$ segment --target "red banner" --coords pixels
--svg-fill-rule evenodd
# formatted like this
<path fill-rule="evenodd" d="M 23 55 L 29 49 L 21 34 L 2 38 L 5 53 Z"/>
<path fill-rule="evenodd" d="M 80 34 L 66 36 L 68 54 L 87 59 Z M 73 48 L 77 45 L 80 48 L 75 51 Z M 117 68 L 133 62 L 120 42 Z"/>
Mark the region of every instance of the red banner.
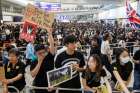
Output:
<path fill-rule="evenodd" d="M 34 40 L 36 36 L 37 25 L 33 23 L 26 21 L 25 22 L 23 25 L 23 29 L 21 33 L 20 34 L 20 39 L 23 39 L 27 41 L 27 42 L 34 41 Z"/>

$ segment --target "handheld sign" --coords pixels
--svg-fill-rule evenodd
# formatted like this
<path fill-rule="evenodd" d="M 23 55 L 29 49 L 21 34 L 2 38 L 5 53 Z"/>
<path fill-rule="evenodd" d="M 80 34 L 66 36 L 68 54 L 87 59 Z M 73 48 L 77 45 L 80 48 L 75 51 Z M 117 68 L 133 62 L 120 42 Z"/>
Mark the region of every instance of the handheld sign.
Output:
<path fill-rule="evenodd" d="M 55 86 L 65 82 L 71 79 L 72 79 L 72 67 L 70 66 L 67 66 L 60 68 L 52 70 L 52 71 L 47 72 L 48 86 Z"/>
<path fill-rule="evenodd" d="M 44 28 L 51 28 L 52 25 L 54 20 L 54 13 L 50 13 L 45 11 L 45 10 L 40 9 L 34 6 L 35 5 L 28 4 L 25 10 L 24 15 L 24 21 L 29 21 L 35 23 L 39 26 L 43 27 Z"/>

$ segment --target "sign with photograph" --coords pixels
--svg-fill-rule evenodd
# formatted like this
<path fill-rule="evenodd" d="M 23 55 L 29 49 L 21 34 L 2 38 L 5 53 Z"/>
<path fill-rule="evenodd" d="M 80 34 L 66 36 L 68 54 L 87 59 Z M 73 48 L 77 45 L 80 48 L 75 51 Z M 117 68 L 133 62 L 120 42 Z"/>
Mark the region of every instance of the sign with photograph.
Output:
<path fill-rule="evenodd" d="M 47 27 L 51 28 L 52 25 L 54 20 L 54 13 L 50 13 L 45 11 L 45 10 L 40 9 L 34 6 L 35 5 L 28 4 L 25 10 L 24 17 L 24 22 L 25 20 L 30 21 L 37 24 L 38 25 L 45 28 Z"/>
<path fill-rule="evenodd" d="M 48 86 L 56 86 L 69 80 L 72 79 L 72 67 L 70 66 L 66 66 L 61 68 L 60 68 L 52 70 L 52 71 L 47 72 Z"/>

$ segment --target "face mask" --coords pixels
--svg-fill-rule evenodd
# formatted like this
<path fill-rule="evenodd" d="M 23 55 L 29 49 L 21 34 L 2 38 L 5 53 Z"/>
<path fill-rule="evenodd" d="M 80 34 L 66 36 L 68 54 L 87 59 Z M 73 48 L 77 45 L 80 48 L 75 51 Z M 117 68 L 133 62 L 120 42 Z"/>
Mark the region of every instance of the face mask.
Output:
<path fill-rule="evenodd" d="M 121 64 L 123 65 L 129 62 L 130 61 L 130 57 L 124 57 L 126 58 L 121 58 Z"/>

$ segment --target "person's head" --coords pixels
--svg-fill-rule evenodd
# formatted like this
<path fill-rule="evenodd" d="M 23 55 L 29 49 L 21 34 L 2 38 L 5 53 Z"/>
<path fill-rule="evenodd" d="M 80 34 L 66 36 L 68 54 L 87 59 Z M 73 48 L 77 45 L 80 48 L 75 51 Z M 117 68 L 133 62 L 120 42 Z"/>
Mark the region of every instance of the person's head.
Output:
<path fill-rule="evenodd" d="M 102 66 L 100 58 L 97 54 L 93 54 L 95 55 L 91 55 L 88 59 L 87 66 L 87 68 L 91 71 L 99 72 L 101 70 Z"/>
<path fill-rule="evenodd" d="M 11 49 L 15 48 L 13 45 L 10 45 L 5 48 L 5 49 L 8 53 Z"/>
<path fill-rule="evenodd" d="M 35 45 L 35 49 L 34 47 L 37 57 L 41 57 L 40 56 L 44 58 L 45 58 L 47 51 L 45 50 L 45 46 L 43 44 L 42 44 Z"/>
<path fill-rule="evenodd" d="M 11 49 L 10 49 L 8 53 L 9 53 L 9 62 L 13 64 L 17 63 L 18 61 L 19 51 L 17 49 L 13 48 Z"/>
<path fill-rule="evenodd" d="M 127 49 L 123 48 L 118 48 L 120 49 L 116 49 L 116 54 L 115 52 L 116 56 L 116 61 L 123 65 L 124 64 L 130 61 L 130 59 L 129 54 Z"/>
<path fill-rule="evenodd" d="M 74 35 L 70 35 L 68 36 L 64 39 L 64 43 L 67 48 L 72 51 L 74 51 L 76 48 L 77 39 L 76 38 Z"/>
<path fill-rule="evenodd" d="M 105 33 L 103 36 L 103 40 L 106 41 L 106 40 L 110 40 L 110 34 L 109 33 Z"/>
<path fill-rule="evenodd" d="M 89 72 L 96 72 L 97 73 L 97 77 L 100 76 L 100 73 L 102 69 L 102 64 L 100 58 L 97 54 L 93 54 L 95 55 L 91 55 L 88 59 L 87 63 L 87 67 L 86 71 Z M 89 74 L 88 78 L 90 76 Z"/>

